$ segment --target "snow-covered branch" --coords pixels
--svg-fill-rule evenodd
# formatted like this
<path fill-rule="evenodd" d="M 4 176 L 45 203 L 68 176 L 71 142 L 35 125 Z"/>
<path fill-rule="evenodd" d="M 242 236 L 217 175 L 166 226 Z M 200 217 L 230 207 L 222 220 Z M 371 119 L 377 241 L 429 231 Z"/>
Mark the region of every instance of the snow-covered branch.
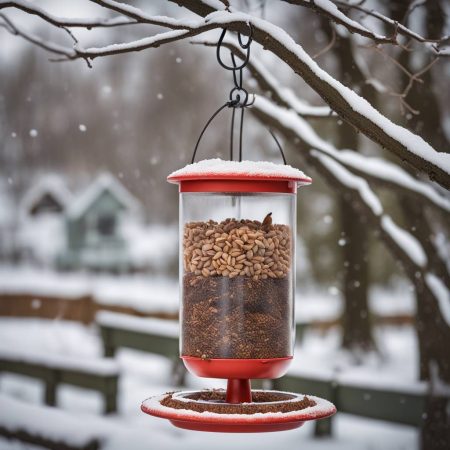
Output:
<path fill-rule="evenodd" d="M 170 31 L 143 38 L 132 42 L 85 49 L 81 44 L 76 43 L 71 54 L 65 48 L 63 54 L 66 59 L 82 58 L 87 61 L 99 57 L 138 51 L 195 36 L 210 30 L 225 27 L 231 31 L 237 31 L 247 35 L 251 24 L 253 31 L 253 39 L 277 56 L 287 64 L 313 88 L 335 112 L 361 132 L 409 164 L 419 172 L 424 173 L 444 187 L 450 190 L 450 155 L 436 151 L 422 139 L 408 130 L 393 123 L 374 108 L 364 99 L 322 70 L 312 58 L 281 28 L 267 21 L 239 12 L 234 12 L 233 8 L 225 9 L 225 4 L 218 0 L 197 1 L 191 0 L 170 0 L 206 17 L 200 20 L 187 20 L 177 21 L 167 18 L 152 18 L 160 25 L 172 29 Z M 98 0 L 97 3 L 122 14 L 133 20 L 152 20 L 139 9 L 110 0 Z M 40 42 L 23 30 L 19 34 L 34 43 Z M 53 52 L 54 45 L 41 40 L 39 45 Z"/>
<path fill-rule="evenodd" d="M 271 100 L 279 106 L 278 113 L 285 126 L 291 126 L 297 130 L 301 129 L 302 136 L 307 140 L 310 145 L 332 157 L 353 172 L 363 177 L 372 183 L 380 186 L 392 189 L 406 195 L 411 196 L 427 205 L 431 205 L 447 213 L 450 213 L 450 197 L 439 194 L 430 184 L 413 177 L 406 171 L 397 165 L 380 158 L 364 156 L 352 150 L 338 150 L 330 143 L 320 138 L 309 124 L 298 116 L 305 118 L 316 118 L 325 112 L 322 107 L 316 107 L 308 105 L 296 96 L 292 90 L 282 86 L 278 82 L 258 59 L 253 57 L 248 66 L 253 77 L 257 82 L 261 91 L 270 96 Z M 243 57 L 242 51 L 235 41 L 228 39 L 222 43 L 238 56 Z M 199 40 L 194 41 L 208 46 L 216 44 L 211 41 Z M 265 100 L 263 98 L 259 104 Z"/>
<path fill-rule="evenodd" d="M 393 253 L 397 260 L 401 262 L 405 271 L 412 282 L 417 285 L 418 290 L 423 290 L 428 298 L 432 298 L 435 304 L 441 311 L 441 315 L 446 317 L 446 313 L 443 309 L 443 304 L 441 292 L 447 290 L 444 282 L 438 278 L 429 265 L 429 260 L 423 247 L 416 237 L 404 229 L 398 226 L 384 210 L 382 204 L 365 179 L 353 173 L 329 155 L 316 149 L 308 140 L 302 128 L 297 129 L 284 123 L 279 113 L 281 109 L 263 97 L 257 97 L 254 106 L 258 118 L 284 135 L 287 139 L 301 141 L 307 150 L 300 155 L 306 165 L 312 166 L 334 190 L 338 190 L 349 202 L 363 221 L 373 228 L 388 250 Z M 431 285 L 430 278 L 439 282 L 439 289 L 436 289 L 437 282 Z M 301 121 L 303 120 L 291 112 L 296 117 Z"/>
<path fill-rule="evenodd" d="M 436 151 L 426 142 L 421 138 L 403 127 L 396 125 L 370 105 L 367 101 L 322 70 L 312 58 L 283 30 L 270 22 L 244 14 L 229 13 L 227 28 L 244 33 L 248 33 L 247 22 L 252 24 L 254 40 L 273 53 L 290 66 L 292 70 L 303 78 L 325 101 L 341 117 L 382 147 L 393 153 L 403 161 L 408 163 L 419 172 L 426 174 L 432 179 L 447 189 L 450 189 L 450 155 Z M 201 15 L 204 8 L 191 0 L 176 0 L 177 3 Z M 233 22 L 233 16 L 243 16 L 246 25 L 242 26 Z M 214 17 L 213 13 L 207 17 Z M 226 13 L 218 13 L 226 16 Z"/>
<path fill-rule="evenodd" d="M 446 213 L 450 213 L 450 198 L 440 194 L 429 184 L 413 177 L 399 166 L 380 158 L 364 156 L 352 150 L 338 150 L 330 143 L 319 137 L 312 127 L 292 110 L 287 109 L 270 104 L 265 98 L 259 98 L 256 107 L 261 109 L 265 107 L 276 108 L 278 119 L 284 126 L 297 131 L 308 145 L 332 158 L 348 169 L 374 184 L 389 188 L 422 201 L 424 205 L 431 205 Z"/>

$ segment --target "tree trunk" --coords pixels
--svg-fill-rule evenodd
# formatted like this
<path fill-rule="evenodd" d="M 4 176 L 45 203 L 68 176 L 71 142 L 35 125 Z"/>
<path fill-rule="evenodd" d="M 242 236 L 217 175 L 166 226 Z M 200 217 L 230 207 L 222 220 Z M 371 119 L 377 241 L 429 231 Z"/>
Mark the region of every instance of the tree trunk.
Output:
<path fill-rule="evenodd" d="M 416 298 L 417 310 L 415 323 L 419 345 L 419 378 L 430 382 L 430 391 L 426 403 L 420 443 L 422 450 L 447 450 L 450 440 L 450 415 L 447 407 L 449 400 L 441 397 L 435 385 L 444 382 L 450 385 L 450 360 L 448 346 L 450 339 L 450 328 L 444 319 L 435 298 L 431 296 L 429 290 L 419 287 L 425 280 L 417 280 L 416 285 Z M 420 112 L 410 118 L 409 126 L 439 150 L 443 151 L 448 145 L 442 126 L 442 119 L 438 101 L 433 90 L 432 72 L 428 71 L 421 76 L 424 83 L 414 83 L 407 100 L 411 106 Z M 433 229 L 428 222 L 428 218 L 419 204 L 405 197 L 401 203 L 401 209 L 413 235 L 420 239 L 429 260 L 428 265 L 448 287 L 450 277 L 445 264 L 437 253 L 432 242 Z M 432 38 L 440 37 L 443 30 L 445 15 L 440 1 L 429 2 L 425 4 L 426 11 L 427 37 Z M 398 60 L 412 73 L 416 72 L 410 52 L 403 52 Z M 409 81 L 405 76 L 403 81 L 406 85 Z"/>
<path fill-rule="evenodd" d="M 342 228 L 345 233 L 345 244 L 343 247 L 344 260 L 346 269 L 344 274 L 343 289 L 345 304 L 343 319 L 343 329 L 342 346 L 350 350 L 361 350 L 366 351 L 375 348 L 368 306 L 368 288 L 369 284 L 368 275 L 367 252 L 368 248 L 367 233 L 366 226 L 358 219 L 357 215 L 352 207 L 346 200 L 341 201 L 341 217 Z"/>
<path fill-rule="evenodd" d="M 342 321 L 343 334 L 342 339 L 342 347 L 351 350 L 355 353 L 360 350 L 364 352 L 375 348 L 368 305 L 369 271 L 367 254 L 368 250 L 368 238 L 367 227 L 361 222 L 360 218 L 348 200 L 344 197 L 341 202 L 341 223 L 344 243 L 343 248 L 344 272 L 343 282 L 344 310 Z M 342 80 L 350 87 L 358 86 L 363 90 L 362 94 L 370 95 L 369 88 L 365 87 L 364 78 L 354 61 L 350 39 L 337 36 L 333 50 L 338 62 L 338 78 Z M 357 133 L 348 124 L 342 124 L 338 129 L 338 137 L 337 141 L 339 148 L 347 148 L 359 151 L 359 141 Z M 331 41 L 332 33 L 328 20 L 322 18 L 322 26 Z"/>

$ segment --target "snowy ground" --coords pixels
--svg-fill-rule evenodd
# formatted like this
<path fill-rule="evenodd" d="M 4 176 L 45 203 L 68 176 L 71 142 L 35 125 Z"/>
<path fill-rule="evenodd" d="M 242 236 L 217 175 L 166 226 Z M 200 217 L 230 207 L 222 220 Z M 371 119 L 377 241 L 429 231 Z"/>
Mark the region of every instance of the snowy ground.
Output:
<path fill-rule="evenodd" d="M 108 450 L 143 449 L 155 444 L 162 449 L 174 449 L 179 447 L 200 449 L 204 448 L 227 449 L 240 447 L 249 449 L 298 448 L 303 442 L 309 449 L 346 450 L 390 450 L 413 449 L 418 447 L 418 434 L 415 428 L 358 418 L 343 414 L 336 416 L 333 439 L 314 440 L 312 436 L 313 427 L 309 424 L 298 430 L 279 433 L 252 435 L 219 435 L 178 430 L 165 421 L 145 416 L 139 410 L 140 401 L 151 395 L 174 389 L 167 381 L 170 377 L 170 362 L 165 358 L 122 349 L 117 356 L 121 373 L 119 407 L 119 414 L 109 417 L 101 417 L 101 398 L 94 393 L 70 386 L 63 386 L 58 393 L 59 414 L 68 414 L 99 430 L 99 434 L 107 436 L 103 448 Z M 383 328 L 376 334 L 382 355 L 369 355 L 361 366 L 356 366 L 337 349 L 339 337 L 335 330 L 322 335 L 316 332 L 307 332 L 301 347 L 297 348 L 292 372 L 309 370 L 330 373 L 338 369 L 340 374 L 367 382 L 381 380 L 386 384 L 408 384 L 414 382 L 417 352 L 414 334 L 406 327 L 402 329 Z M 87 327 L 76 323 L 35 319 L 4 319 L 0 320 L 0 349 L 7 348 L 59 355 L 95 358 L 101 355 L 100 340 L 95 327 Z M 14 413 L 21 420 L 37 421 L 33 414 L 41 412 L 43 389 L 39 382 L 11 374 L 3 374 L 0 378 L 0 423 L 7 417 L 14 421 Z M 201 387 L 224 386 L 221 380 L 197 379 L 188 375 L 188 386 L 194 388 Z M 31 447 L 0 439 L 0 449 L 30 449 Z M 39 406 L 38 412 L 33 412 L 27 405 Z M 59 421 L 51 424 L 57 429 Z M 12 399 L 16 400 L 12 405 L 8 403 Z M 6 407 L 1 408 L 2 401 Z"/>

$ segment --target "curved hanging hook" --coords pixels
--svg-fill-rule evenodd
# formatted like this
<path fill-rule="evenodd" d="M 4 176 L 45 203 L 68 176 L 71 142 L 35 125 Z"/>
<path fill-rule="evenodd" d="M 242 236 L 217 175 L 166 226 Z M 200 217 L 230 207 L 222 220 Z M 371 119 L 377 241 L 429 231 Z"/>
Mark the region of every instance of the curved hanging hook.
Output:
<path fill-rule="evenodd" d="M 238 32 L 238 39 L 240 47 L 246 51 L 245 57 L 239 66 L 236 61 L 236 56 L 231 50 L 230 54 L 232 66 L 225 64 L 221 58 L 221 49 L 227 29 L 223 27 L 216 49 L 216 56 L 219 63 L 222 67 L 233 72 L 234 87 L 229 94 L 229 100 L 216 111 L 210 118 L 202 130 L 195 146 L 191 162 L 194 163 L 198 148 L 201 140 L 207 128 L 218 114 L 227 106 L 232 108 L 230 146 L 230 160 L 233 160 L 233 143 L 235 115 L 236 108 L 241 108 L 241 113 L 239 130 L 240 134 L 239 143 L 239 161 L 242 161 L 242 147 L 243 133 L 244 109 L 249 106 L 253 105 L 255 98 L 254 93 L 251 102 L 249 102 L 249 93 L 243 86 L 243 68 L 248 64 L 250 56 L 250 47 L 253 37 L 253 28 L 251 23 L 246 23 L 249 27 L 249 34 L 246 42 L 243 43 L 242 34 Z M 279 147 L 285 161 L 281 148 L 277 140 L 276 141 Z"/>
<path fill-rule="evenodd" d="M 223 42 L 223 40 L 228 29 L 224 28 L 219 39 L 216 50 L 216 56 L 218 61 L 221 66 L 227 70 L 239 70 L 244 68 L 247 64 L 249 60 L 250 56 L 250 45 L 251 41 L 249 37 L 249 42 L 245 43 L 246 47 L 242 47 L 246 50 L 247 50 L 245 59 L 244 60 L 241 65 L 237 67 L 235 66 L 229 66 L 222 61 L 220 54 L 221 49 Z M 241 43 L 241 39 L 238 33 L 238 38 L 240 43 Z"/>
<path fill-rule="evenodd" d="M 244 49 L 248 49 L 250 46 L 252 42 L 253 34 L 253 27 L 250 21 L 246 24 L 249 26 L 250 31 L 247 42 L 246 44 L 243 43 L 241 37 L 241 33 L 238 33 L 238 39 L 240 46 Z"/>

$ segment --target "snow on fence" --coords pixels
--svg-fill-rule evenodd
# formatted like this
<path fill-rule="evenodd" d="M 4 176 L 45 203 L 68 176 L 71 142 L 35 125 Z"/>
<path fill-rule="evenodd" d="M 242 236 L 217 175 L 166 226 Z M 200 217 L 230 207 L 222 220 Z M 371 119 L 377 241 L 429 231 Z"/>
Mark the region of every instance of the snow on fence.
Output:
<path fill-rule="evenodd" d="M 92 277 L 83 273 L 71 274 L 58 273 L 29 269 L 0 269 L 0 316 L 56 318 L 79 321 L 86 324 L 91 323 L 99 310 L 107 310 L 131 314 L 169 318 L 176 317 L 178 309 L 178 285 L 175 281 L 164 278 L 149 278 L 138 276 L 124 276 L 120 277 L 104 276 Z"/>
<path fill-rule="evenodd" d="M 97 313 L 96 318 L 96 323 L 100 327 L 104 350 L 105 357 L 113 357 L 118 349 L 124 347 L 169 357 L 173 361 L 172 366 L 172 374 L 173 380 L 176 385 L 180 385 L 184 383 L 185 371 L 183 364 L 179 356 L 179 326 L 177 321 L 172 321 L 159 319 L 135 317 L 125 314 L 114 313 L 105 311 Z"/>
<path fill-rule="evenodd" d="M 274 389 L 295 392 L 306 393 L 325 398 L 334 403 L 340 413 L 347 413 L 363 417 L 418 427 L 422 426 L 425 419 L 424 415 L 426 402 L 428 394 L 428 383 L 418 382 L 402 385 L 393 386 L 378 380 L 374 382 L 366 379 L 361 380 L 349 378 L 345 375 L 317 374 L 306 372 L 296 371 L 272 382 Z M 330 436 L 332 431 L 332 418 L 316 422 L 315 436 Z"/>
<path fill-rule="evenodd" d="M 57 402 L 56 395 L 58 384 L 68 384 L 100 392 L 104 399 L 104 412 L 109 413 L 117 411 L 117 397 L 119 370 L 118 364 L 113 359 L 93 359 L 69 357 L 58 355 L 38 354 L 34 352 L 20 352 L 15 349 L 0 349 L 0 372 L 6 372 L 19 374 L 39 379 L 45 383 L 45 403 L 50 406 L 55 406 Z"/>
<path fill-rule="evenodd" d="M 0 435 L 10 439 L 18 440 L 26 443 L 53 450 L 98 450 L 102 441 L 106 440 L 109 426 L 98 418 L 93 418 L 88 421 L 79 418 L 63 411 L 22 402 L 0 394 Z"/>

